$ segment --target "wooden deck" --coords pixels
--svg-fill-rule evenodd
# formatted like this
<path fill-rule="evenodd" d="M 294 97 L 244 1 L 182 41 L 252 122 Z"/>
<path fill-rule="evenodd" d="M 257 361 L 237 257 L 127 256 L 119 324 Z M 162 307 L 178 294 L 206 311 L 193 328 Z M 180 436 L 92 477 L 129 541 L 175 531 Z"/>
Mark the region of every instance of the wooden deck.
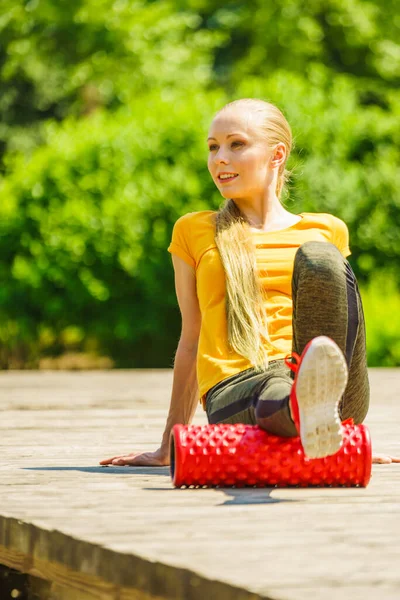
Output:
<path fill-rule="evenodd" d="M 145 600 L 171 598 L 182 600 L 302 600 L 310 597 L 327 600 L 367 599 L 396 600 L 400 599 L 400 465 L 374 465 L 371 483 L 366 489 L 173 489 L 168 468 L 99 467 L 99 459 L 124 451 L 156 448 L 162 433 L 169 402 L 172 370 L 140 371 L 120 371 L 79 373 L 44 372 L 1 372 L 0 377 L 1 476 L 0 481 L 0 564 L 27 574 L 24 580 L 31 592 L 20 591 L 20 597 L 59 600 Z M 400 369 L 370 369 L 372 404 L 366 422 L 371 430 L 374 449 L 400 455 Z M 199 407 L 194 423 L 206 423 L 205 415 Z M 3 579 L 17 575 L 3 569 Z M 1 600 L 14 596 L 2 594 Z"/>

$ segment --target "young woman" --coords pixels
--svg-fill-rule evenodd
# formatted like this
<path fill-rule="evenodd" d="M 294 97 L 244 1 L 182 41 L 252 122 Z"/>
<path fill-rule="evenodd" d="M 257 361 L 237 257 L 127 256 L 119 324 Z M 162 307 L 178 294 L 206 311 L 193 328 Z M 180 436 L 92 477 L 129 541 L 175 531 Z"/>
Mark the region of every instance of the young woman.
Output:
<path fill-rule="evenodd" d="M 292 133 L 286 118 L 276 106 L 262 100 L 247 98 L 230 102 L 218 112 L 212 122 L 207 140 L 209 148 L 208 169 L 225 202 L 218 211 L 207 210 L 185 214 L 175 223 L 168 251 L 172 253 L 177 297 L 182 316 L 182 331 L 175 358 L 171 405 L 160 448 L 153 452 L 135 452 L 100 461 L 104 465 L 169 465 L 169 434 L 175 423 L 190 423 L 200 399 L 210 423 L 256 423 L 268 432 L 282 436 L 300 436 L 306 456 L 315 458 L 334 454 L 341 446 L 341 421 L 351 417 L 360 424 L 367 414 L 370 396 L 366 354 L 365 324 L 361 298 L 355 276 L 346 257 L 350 254 L 347 226 L 342 220 L 328 213 L 289 213 L 279 201 L 289 174 L 285 167 L 292 148 Z M 392 457 L 376 456 L 374 462 L 392 462 Z"/>

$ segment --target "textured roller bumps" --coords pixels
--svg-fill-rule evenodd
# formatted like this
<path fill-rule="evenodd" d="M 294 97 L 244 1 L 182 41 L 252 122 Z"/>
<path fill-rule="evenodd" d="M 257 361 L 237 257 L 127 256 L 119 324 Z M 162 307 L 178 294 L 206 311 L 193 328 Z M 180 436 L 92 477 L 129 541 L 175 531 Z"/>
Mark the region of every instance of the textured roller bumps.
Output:
<path fill-rule="evenodd" d="M 355 425 L 349 420 L 342 424 L 343 436 L 343 444 L 336 454 L 322 458 L 310 459 L 305 456 L 299 437 L 284 438 L 269 434 L 257 426 L 240 424 L 231 425 L 225 424 L 194 426 L 175 425 L 171 434 L 171 475 L 173 483 L 176 487 L 195 485 L 200 486 L 278 486 L 285 487 L 290 485 L 305 486 L 367 486 L 371 475 L 371 442 L 368 428 L 364 425 Z"/>

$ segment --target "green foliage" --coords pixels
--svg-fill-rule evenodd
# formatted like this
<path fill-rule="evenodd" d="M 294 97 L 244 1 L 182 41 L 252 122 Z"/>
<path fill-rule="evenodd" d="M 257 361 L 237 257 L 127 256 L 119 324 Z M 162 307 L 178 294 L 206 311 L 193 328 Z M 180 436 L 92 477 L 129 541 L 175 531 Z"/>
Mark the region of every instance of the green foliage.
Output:
<path fill-rule="evenodd" d="M 0 170 L 4 173 L 0 185 L 0 366 L 36 366 L 40 356 L 82 351 L 111 355 L 118 366 L 171 366 L 180 326 L 170 258 L 167 250 L 174 221 L 185 212 L 217 207 L 222 200 L 207 171 L 206 133 L 213 115 L 226 101 L 241 97 L 259 97 L 277 104 L 291 123 L 295 144 L 288 165 L 294 176 L 283 204 L 291 211 L 332 212 L 349 224 L 351 263 L 364 292 L 370 366 L 400 364 L 398 308 L 400 241 L 399 149 L 400 145 L 400 77 L 399 22 L 394 0 L 387 0 L 384 11 L 378 0 L 311 0 L 283 0 L 279 4 L 253 0 L 221 3 L 214 0 L 68 0 L 3 0 L 0 18 Z M 381 314 L 390 315 L 382 330 Z"/>
<path fill-rule="evenodd" d="M 0 23 L 0 34 L 2 41 L 0 48 L 0 150 L 29 152 L 44 141 L 41 124 L 49 119 L 61 120 L 71 115 L 82 116 L 102 106 L 112 110 L 130 102 L 133 97 L 157 91 L 166 97 L 177 87 L 182 90 L 206 86 L 212 78 L 212 49 L 224 40 L 223 32 L 198 30 L 200 18 L 195 12 L 186 10 L 177 12 L 174 3 L 169 0 L 160 0 L 156 2 L 117 0 L 2 0 Z"/>
<path fill-rule="evenodd" d="M 227 37 L 226 42 L 216 50 L 215 68 L 219 83 L 229 86 L 229 91 L 233 93 L 241 82 L 249 76 L 266 77 L 273 71 L 280 70 L 301 74 L 311 64 L 323 64 L 329 68 L 332 75 L 343 73 L 356 76 L 361 92 L 370 91 L 364 98 L 365 102 L 380 103 L 380 94 L 390 87 L 395 88 L 400 76 L 399 35 L 398 9 L 395 0 L 388 0 L 383 11 L 382 3 L 377 0 L 282 0 L 278 2 L 266 2 L 262 0 L 249 0 L 245 2 L 227 2 L 222 4 L 217 0 L 178 0 L 178 5 L 183 9 L 197 10 L 203 17 L 202 26 L 212 30 L 223 31 Z"/>
<path fill-rule="evenodd" d="M 374 277 L 365 288 L 360 288 L 363 304 L 366 326 L 368 357 L 368 366 L 372 367 L 379 366 L 383 367 L 400 366 L 400 290 L 388 273 L 382 272 Z"/>
<path fill-rule="evenodd" d="M 50 124 L 46 127 L 46 143 L 28 162 L 21 157 L 14 160 L 13 171 L 1 188 L 2 202 L 0 209 L 0 267 L 3 282 L 0 299 L 1 320 L 0 339 L 11 356 L 20 347 L 30 347 L 32 352 L 26 356 L 27 363 L 39 354 L 61 351 L 70 345 L 111 354 L 119 366 L 164 366 L 171 358 L 176 345 L 179 320 L 170 256 L 166 250 L 170 240 L 173 223 L 184 212 L 210 208 L 203 193 L 210 183 L 202 184 L 207 175 L 205 164 L 206 143 L 202 128 L 194 127 L 193 123 L 205 125 L 210 117 L 210 108 L 199 91 L 189 97 L 188 93 L 165 100 L 155 95 L 140 98 L 128 108 L 121 109 L 113 114 L 101 110 L 82 120 L 68 119 L 62 125 Z M 216 93 L 214 103 L 223 101 L 220 94 Z"/>

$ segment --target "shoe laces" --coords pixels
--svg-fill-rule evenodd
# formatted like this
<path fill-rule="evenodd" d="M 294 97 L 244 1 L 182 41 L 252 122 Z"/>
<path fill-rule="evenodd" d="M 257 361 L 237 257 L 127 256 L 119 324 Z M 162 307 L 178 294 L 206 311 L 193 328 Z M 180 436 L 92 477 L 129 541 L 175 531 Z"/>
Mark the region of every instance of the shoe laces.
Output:
<path fill-rule="evenodd" d="M 285 363 L 292 371 L 296 373 L 297 372 L 300 365 L 301 359 L 300 355 L 292 350 L 292 353 L 285 356 Z M 297 361 L 294 363 L 288 359 L 293 358 Z"/>

